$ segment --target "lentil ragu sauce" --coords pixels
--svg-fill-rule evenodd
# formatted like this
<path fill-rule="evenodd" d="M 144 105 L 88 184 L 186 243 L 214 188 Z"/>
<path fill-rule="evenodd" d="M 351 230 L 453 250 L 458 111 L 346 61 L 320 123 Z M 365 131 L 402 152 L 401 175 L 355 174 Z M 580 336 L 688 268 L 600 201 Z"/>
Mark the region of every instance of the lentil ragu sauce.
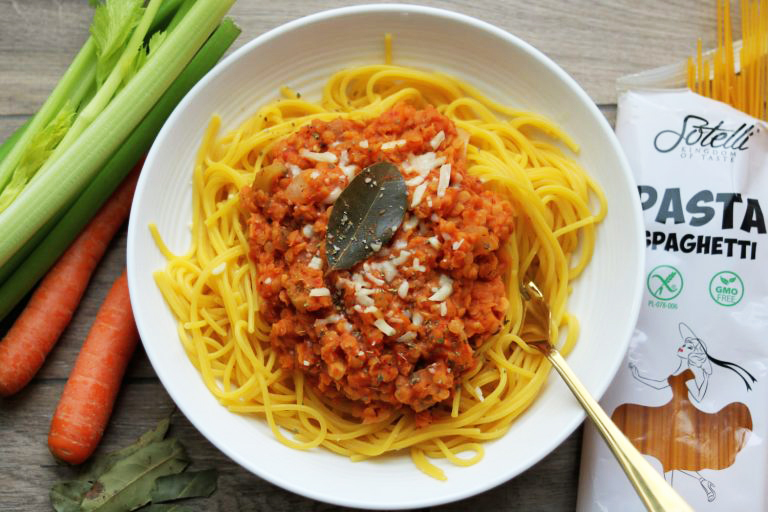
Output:
<path fill-rule="evenodd" d="M 466 138 L 451 121 L 432 107 L 421 108 L 400 104 L 366 123 L 348 120 L 314 121 L 279 143 L 269 155 L 271 168 L 280 170 L 266 191 L 254 186 L 243 188 L 242 202 L 248 214 L 250 256 L 258 267 L 258 292 L 263 301 L 261 315 L 271 326 L 270 338 L 282 368 L 302 370 L 308 381 L 326 397 L 344 403 L 353 415 L 367 423 L 388 417 L 394 410 L 413 409 L 418 426 L 429 424 L 441 404 L 449 405 L 463 374 L 475 368 L 474 350 L 499 329 L 508 305 L 502 276 L 509 265 L 501 248 L 513 230 L 512 204 L 484 188 L 478 179 L 466 173 Z M 381 160 L 397 164 L 407 184 L 409 209 L 391 241 L 367 259 L 348 270 L 328 271 L 325 252 L 326 229 L 333 203 L 352 178 L 365 167 Z"/>

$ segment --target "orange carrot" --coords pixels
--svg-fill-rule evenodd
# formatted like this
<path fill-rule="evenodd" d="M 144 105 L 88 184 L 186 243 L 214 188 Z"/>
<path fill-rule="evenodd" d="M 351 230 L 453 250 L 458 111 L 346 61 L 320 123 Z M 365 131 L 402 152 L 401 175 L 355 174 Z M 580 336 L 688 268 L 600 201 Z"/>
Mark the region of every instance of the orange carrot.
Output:
<path fill-rule="evenodd" d="M 72 464 L 80 464 L 92 454 L 99 442 L 109 419 L 124 373 L 138 342 L 139 337 L 132 313 L 128 290 L 126 274 L 124 273 L 116 280 L 99 310 L 69 377 L 52 420 L 48 441 L 50 452 L 59 459 Z"/>
<path fill-rule="evenodd" d="M 41 281 L 26 307 L 0 343 L 0 396 L 8 396 L 21 390 L 34 376 L 70 321 L 86 289 L 92 274 L 115 234 L 127 218 L 141 165 L 140 162 Z"/>

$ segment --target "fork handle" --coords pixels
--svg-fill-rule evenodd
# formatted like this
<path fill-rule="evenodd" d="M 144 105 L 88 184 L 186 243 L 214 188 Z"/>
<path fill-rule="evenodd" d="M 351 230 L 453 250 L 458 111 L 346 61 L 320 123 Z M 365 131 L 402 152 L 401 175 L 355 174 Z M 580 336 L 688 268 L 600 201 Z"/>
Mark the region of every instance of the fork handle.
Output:
<path fill-rule="evenodd" d="M 546 354 L 549 360 L 568 386 L 594 423 L 596 427 L 616 458 L 648 510 L 654 512 L 663 512 L 667 511 L 680 512 L 694 511 L 667 482 L 659 472 L 651 466 L 648 462 L 613 422 L 572 371 L 560 353 L 555 350 L 551 350 Z"/>

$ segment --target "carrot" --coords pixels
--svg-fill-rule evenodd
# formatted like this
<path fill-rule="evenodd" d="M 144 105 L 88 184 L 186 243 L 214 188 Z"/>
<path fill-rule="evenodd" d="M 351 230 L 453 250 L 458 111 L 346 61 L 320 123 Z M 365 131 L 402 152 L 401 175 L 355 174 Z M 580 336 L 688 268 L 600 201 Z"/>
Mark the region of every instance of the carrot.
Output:
<path fill-rule="evenodd" d="M 48 441 L 49 448 L 52 454 L 59 459 L 72 464 L 80 464 L 92 454 L 99 442 L 109 419 L 124 374 L 139 339 L 130 304 L 126 275 L 124 271 L 113 285 L 97 314 L 63 391 L 52 420 Z"/>
<path fill-rule="evenodd" d="M 92 274 L 114 236 L 129 214 L 132 199 L 141 166 L 140 162 L 41 281 L 27 305 L 0 343 L 0 396 L 9 396 L 21 390 L 36 374 L 71 319 L 86 289 Z"/>

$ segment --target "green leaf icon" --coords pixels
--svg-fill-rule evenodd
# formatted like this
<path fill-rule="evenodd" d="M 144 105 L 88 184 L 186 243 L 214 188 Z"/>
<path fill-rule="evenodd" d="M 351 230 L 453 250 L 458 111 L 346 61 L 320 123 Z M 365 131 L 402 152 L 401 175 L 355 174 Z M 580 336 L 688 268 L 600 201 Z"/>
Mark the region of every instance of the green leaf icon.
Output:
<path fill-rule="evenodd" d="M 736 277 L 733 277 L 729 279 L 728 282 L 731 283 L 735 281 L 736 279 Z"/>
<path fill-rule="evenodd" d="M 722 276 L 720 276 L 720 280 L 722 284 L 727 285 L 729 282 L 730 281 L 726 278 Z"/>

